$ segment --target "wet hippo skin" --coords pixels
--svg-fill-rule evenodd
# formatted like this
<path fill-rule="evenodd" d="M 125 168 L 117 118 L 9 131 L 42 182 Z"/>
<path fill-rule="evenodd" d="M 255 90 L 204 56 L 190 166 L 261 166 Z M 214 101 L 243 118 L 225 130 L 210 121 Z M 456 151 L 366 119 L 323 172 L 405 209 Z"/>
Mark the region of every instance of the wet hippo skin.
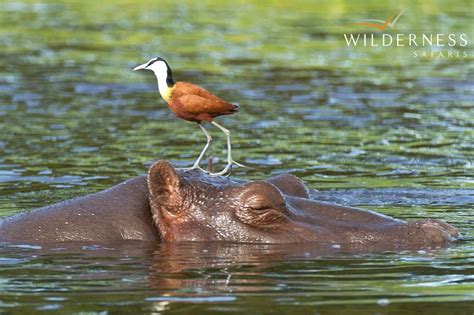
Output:
<path fill-rule="evenodd" d="M 39 243 L 70 241 L 105 242 L 118 240 L 167 241 L 224 241 L 254 243 L 290 243 L 313 242 L 369 247 L 379 246 L 386 248 L 413 246 L 417 247 L 443 245 L 455 240 L 458 234 L 456 229 L 450 225 L 436 220 L 425 220 L 409 223 L 369 211 L 310 200 L 308 191 L 303 182 L 293 175 L 285 174 L 262 181 L 246 181 L 222 177 L 211 177 L 200 171 L 189 171 L 177 170 L 167 161 L 158 161 L 151 166 L 147 177 L 140 176 L 101 192 L 52 205 L 8 218 L 0 223 L 0 240 L 5 241 Z"/>
<path fill-rule="evenodd" d="M 146 188 L 146 176 L 141 176 L 122 183 L 111 188 L 97 193 L 69 200 L 20 214 L 4 219 L 0 224 L 0 240 L 41 243 L 48 242 L 75 241 L 84 241 L 101 242 L 130 239 L 149 241 L 155 241 L 159 239 L 157 233 L 152 224 Z"/>
<path fill-rule="evenodd" d="M 48 243 L 68 241 L 97 242 L 106 242 L 120 240 L 160 241 L 159 234 L 152 221 L 147 191 L 146 175 L 143 175 L 119 184 L 109 189 L 93 194 L 69 200 L 6 218 L 0 221 L 0 241 L 6 241 L 36 243 Z M 278 185 L 284 192 L 305 197 L 309 196 L 306 188 L 302 182 L 294 176 L 288 174 L 275 177 L 268 180 Z M 223 182 L 229 181 L 223 178 Z"/>
<path fill-rule="evenodd" d="M 287 243 L 318 242 L 342 244 L 350 244 L 356 246 L 377 246 L 386 248 L 401 247 L 418 247 L 431 246 L 448 243 L 456 239 L 458 232 L 453 226 L 443 222 L 429 219 L 409 223 L 370 211 L 331 204 L 308 199 L 308 190 L 296 177 L 289 175 L 264 181 L 245 182 L 228 179 L 210 177 L 200 172 L 181 172 L 174 169 L 172 165 L 164 161 L 158 161 L 150 167 L 147 179 L 151 210 L 154 222 L 164 241 L 223 241 L 251 243 Z"/>

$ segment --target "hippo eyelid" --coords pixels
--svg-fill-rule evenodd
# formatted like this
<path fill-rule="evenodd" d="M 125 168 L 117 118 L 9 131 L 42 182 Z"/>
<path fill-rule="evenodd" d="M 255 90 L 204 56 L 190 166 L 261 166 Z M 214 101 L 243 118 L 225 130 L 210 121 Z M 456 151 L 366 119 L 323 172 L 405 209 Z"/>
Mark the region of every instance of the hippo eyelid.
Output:
<path fill-rule="evenodd" d="M 256 213 L 258 212 L 262 214 L 265 212 L 282 213 L 286 212 L 287 209 L 285 197 L 281 193 L 274 185 L 264 182 L 254 182 L 249 184 L 244 185 L 244 189 L 240 192 L 239 197 L 241 201 L 241 208 L 244 210 Z"/>
<path fill-rule="evenodd" d="M 286 220 L 286 210 L 279 207 L 275 207 L 275 205 L 267 205 L 262 204 L 262 206 L 245 206 L 237 209 L 236 214 L 240 221 L 244 223 L 255 227 L 261 229 L 275 228 L 277 223 Z"/>
<path fill-rule="evenodd" d="M 245 205 L 248 208 L 255 210 L 266 210 L 274 207 L 274 205 L 271 201 L 266 198 L 262 198 L 257 195 L 255 195 L 250 197 L 246 200 Z"/>
<path fill-rule="evenodd" d="M 275 211 L 284 213 L 287 212 L 287 206 L 285 200 L 280 203 L 276 204 L 270 200 L 266 199 L 265 202 L 258 203 L 252 204 L 253 203 L 248 204 L 248 202 L 245 206 L 246 208 L 253 211 L 263 212 L 270 211 Z"/>
<path fill-rule="evenodd" d="M 273 209 L 273 207 L 264 205 L 260 206 L 247 206 L 247 208 L 252 210 L 255 211 L 267 211 L 271 209 Z"/>

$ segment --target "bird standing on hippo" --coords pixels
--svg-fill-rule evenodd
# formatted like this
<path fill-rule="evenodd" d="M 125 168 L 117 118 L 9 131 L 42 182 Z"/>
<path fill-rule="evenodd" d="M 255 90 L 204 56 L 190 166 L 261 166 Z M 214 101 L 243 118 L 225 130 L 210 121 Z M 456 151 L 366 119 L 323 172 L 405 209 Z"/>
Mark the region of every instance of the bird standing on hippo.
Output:
<path fill-rule="evenodd" d="M 311 200 L 307 189 L 303 182 L 293 175 L 286 174 L 264 180 L 247 181 L 224 177 L 211 176 L 198 170 L 190 171 L 175 169 L 168 161 L 157 161 L 149 168 L 148 175 L 138 177 L 98 193 L 56 204 L 4 219 L 0 224 L 0 240 L 9 242 L 44 243 L 68 241 L 106 242 L 124 240 L 133 240 L 175 242 L 214 242 L 218 241 L 248 243 L 326 243 L 368 249 L 419 248 L 445 245 L 459 237 L 456 228 L 444 222 L 430 219 L 412 222 L 407 222 L 369 211 Z"/>
<path fill-rule="evenodd" d="M 205 172 L 199 165 L 211 143 L 212 138 L 202 124 L 203 121 L 211 123 L 225 133 L 227 140 L 227 165 L 221 172 L 210 174 L 212 176 L 218 176 L 227 174 L 230 171 L 233 164 L 246 167 L 232 159 L 231 146 L 230 131 L 214 121 L 214 118 L 223 115 L 230 115 L 238 112 L 238 106 L 230 103 L 214 95 L 200 86 L 187 82 L 176 82 L 174 81 L 171 69 L 166 61 L 160 57 L 156 57 L 143 64 L 136 67 L 132 70 L 151 70 L 155 75 L 158 82 L 158 87 L 160 94 L 172 112 L 178 117 L 185 120 L 197 123 L 206 136 L 207 143 L 192 167 L 189 170 L 199 169 Z"/>

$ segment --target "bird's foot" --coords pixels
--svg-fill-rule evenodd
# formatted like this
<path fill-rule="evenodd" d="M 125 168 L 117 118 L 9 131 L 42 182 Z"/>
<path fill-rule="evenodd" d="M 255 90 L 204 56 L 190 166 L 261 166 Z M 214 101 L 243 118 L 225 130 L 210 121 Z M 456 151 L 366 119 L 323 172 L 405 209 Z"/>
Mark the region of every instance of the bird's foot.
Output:
<path fill-rule="evenodd" d="M 233 165 L 227 165 L 222 171 L 215 173 L 213 173 L 209 172 L 208 175 L 211 176 L 215 177 L 220 176 L 229 176 L 231 172 L 232 166 Z"/>
<path fill-rule="evenodd" d="M 182 168 L 182 170 L 186 172 L 194 170 L 199 170 L 206 173 L 210 173 L 209 172 L 205 170 L 198 165 L 193 165 L 192 167 L 186 168 Z"/>
<path fill-rule="evenodd" d="M 256 169 L 237 162 L 233 160 L 230 160 L 226 166 L 222 171 L 216 173 L 208 172 L 207 171 L 208 175 L 213 176 L 228 176 L 230 175 L 232 171 L 232 167 L 234 164 L 240 167 L 252 169 Z"/>

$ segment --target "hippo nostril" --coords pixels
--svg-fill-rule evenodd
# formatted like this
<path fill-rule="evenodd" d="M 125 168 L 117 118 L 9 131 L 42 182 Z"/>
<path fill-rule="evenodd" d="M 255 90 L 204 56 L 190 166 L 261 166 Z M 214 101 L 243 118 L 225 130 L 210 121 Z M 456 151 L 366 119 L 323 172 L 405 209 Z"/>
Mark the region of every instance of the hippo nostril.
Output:
<path fill-rule="evenodd" d="M 448 242 L 453 241 L 455 237 L 448 232 L 440 223 L 440 221 L 430 219 L 424 220 L 414 223 L 422 232 L 424 236 L 423 239 L 427 240 L 431 243 L 444 243 Z"/>
<path fill-rule="evenodd" d="M 454 239 L 459 237 L 459 231 L 453 226 L 443 221 L 431 219 L 427 219 L 426 221 L 432 222 L 432 223 L 437 225 L 438 226 L 450 235 Z"/>

